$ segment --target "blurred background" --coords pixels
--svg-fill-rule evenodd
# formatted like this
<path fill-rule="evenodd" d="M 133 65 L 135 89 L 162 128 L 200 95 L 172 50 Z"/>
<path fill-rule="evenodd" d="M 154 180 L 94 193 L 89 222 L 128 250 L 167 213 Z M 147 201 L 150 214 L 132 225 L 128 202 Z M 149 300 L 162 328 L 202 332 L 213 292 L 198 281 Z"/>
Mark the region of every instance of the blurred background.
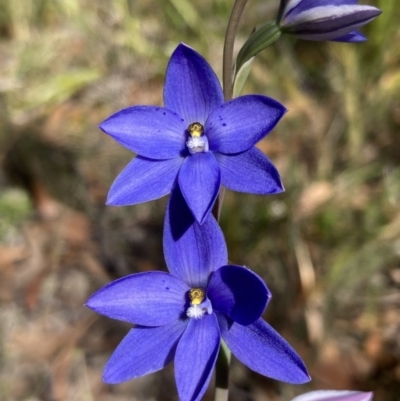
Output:
<path fill-rule="evenodd" d="M 132 104 L 161 104 L 164 73 L 171 52 L 182 40 L 202 53 L 221 77 L 223 37 L 233 0 L 96 0 L 0 0 L 0 401 L 177 401 L 172 366 L 156 374 L 115 386 L 102 384 L 102 370 L 113 349 L 128 331 L 130 325 L 97 316 L 82 305 L 91 293 L 109 281 L 130 273 L 165 268 L 161 243 L 162 228 L 166 199 L 126 208 L 105 207 L 104 202 L 112 181 L 133 155 L 98 130 L 97 124 L 117 110 Z M 264 278 L 274 295 L 264 317 L 292 344 L 305 360 L 314 380 L 305 386 L 290 386 L 261 377 L 234 360 L 231 378 L 231 401 L 289 401 L 293 396 L 316 388 L 374 390 L 376 401 L 400 401 L 400 163 L 400 27 L 400 8 L 397 0 L 364 1 L 382 8 L 384 13 L 362 31 L 370 38 L 366 44 L 345 44 L 298 41 L 285 37 L 258 56 L 243 93 L 262 93 L 281 101 L 289 110 L 277 128 L 258 145 L 281 171 L 286 193 L 268 198 L 227 192 L 221 223 L 227 239 L 231 261 L 249 266 Z M 237 39 L 237 51 L 254 26 L 275 17 L 279 0 L 261 1 L 249 1 Z"/>

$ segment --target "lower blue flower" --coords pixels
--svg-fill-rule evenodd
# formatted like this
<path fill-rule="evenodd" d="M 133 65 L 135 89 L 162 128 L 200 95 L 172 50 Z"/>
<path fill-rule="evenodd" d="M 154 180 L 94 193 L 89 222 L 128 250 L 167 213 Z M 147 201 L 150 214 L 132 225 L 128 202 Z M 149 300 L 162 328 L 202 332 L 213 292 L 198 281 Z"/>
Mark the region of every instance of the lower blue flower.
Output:
<path fill-rule="evenodd" d="M 175 365 L 175 376 L 180 399 L 184 401 L 200 400 L 208 387 L 219 350 L 222 338 L 237 358 L 252 370 L 269 377 L 294 384 L 304 383 L 310 380 L 305 365 L 290 345 L 271 327 L 261 317 L 271 297 L 269 290 L 259 276 L 245 267 L 227 264 L 227 250 L 223 235 L 212 215 L 201 225 L 195 222 L 185 229 L 178 239 L 172 234 L 176 211 L 183 212 L 183 218 L 191 213 L 184 209 L 185 205 L 181 194 L 174 192 L 170 202 L 175 203 L 174 207 L 168 207 L 164 234 L 164 253 L 170 273 L 156 271 L 134 274 L 115 281 L 102 288 L 88 300 L 87 306 L 106 316 L 136 324 L 119 345 L 105 367 L 104 381 L 108 383 L 118 383 L 145 375 L 161 369 L 174 359 Z M 178 202 L 182 202 L 182 208 L 177 207 Z"/>

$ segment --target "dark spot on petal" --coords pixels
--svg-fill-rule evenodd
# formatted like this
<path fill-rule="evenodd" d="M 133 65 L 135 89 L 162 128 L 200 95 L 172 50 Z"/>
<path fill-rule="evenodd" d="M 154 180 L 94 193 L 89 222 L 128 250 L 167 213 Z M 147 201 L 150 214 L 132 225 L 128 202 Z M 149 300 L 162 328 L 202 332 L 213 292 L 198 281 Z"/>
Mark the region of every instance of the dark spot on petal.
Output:
<path fill-rule="evenodd" d="M 171 288 L 167 287 L 164 289 L 168 290 Z"/>
<path fill-rule="evenodd" d="M 166 112 L 163 112 L 163 115 L 166 115 Z"/>
<path fill-rule="evenodd" d="M 221 125 L 225 127 L 225 126 L 228 124 L 224 123 Z"/>

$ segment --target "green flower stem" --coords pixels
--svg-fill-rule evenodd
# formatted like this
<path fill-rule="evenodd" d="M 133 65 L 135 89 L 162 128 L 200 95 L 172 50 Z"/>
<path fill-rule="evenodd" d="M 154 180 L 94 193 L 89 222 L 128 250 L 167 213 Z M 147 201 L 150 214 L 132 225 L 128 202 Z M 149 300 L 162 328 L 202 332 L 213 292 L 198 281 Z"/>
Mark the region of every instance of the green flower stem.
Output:
<path fill-rule="evenodd" d="M 223 86 L 225 101 L 231 100 L 233 95 L 233 54 L 235 38 L 240 19 L 247 2 L 247 0 L 236 0 L 232 10 L 226 33 L 225 37 L 223 57 Z"/>
<path fill-rule="evenodd" d="M 225 37 L 223 56 L 223 88 L 225 101 L 231 100 L 233 96 L 233 53 L 236 34 L 240 19 L 247 2 L 247 0 L 236 0 L 232 10 Z M 229 374 L 229 369 L 231 356 L 231 352 L 223 341 L 222 341 L 216 365 L 216 380 L 215 401 L 228 401 Z M 213 209 L 213 214 L 216 219 L 219 220 L 220 214 L 225 192 L 225 188 L 221 187 L 219 195 Z"/>
<path fill-rule="evenodd" d="M 229 370 L 231 357 L 231 353 L 224 341 L 221 341 L 221 346 L 218 357 L 216 365 L 216 388 L 214 401 L 228 401 L 229 374 Z"/>
<path fill-rule="evenodd" d="M 236 34 L 241 16 L 247 3 L 247 0 L 236 0 L 231 13 L 226 32 L 225 37 L 223 55 L 223 89 L 225 101 L 231 100 L 233 96 L 233 53 Z M 223 201 L 225 192 L 225 188 L 221 186 L 219 195 L 213 209 L 213 216 L 219 221 Z"/>

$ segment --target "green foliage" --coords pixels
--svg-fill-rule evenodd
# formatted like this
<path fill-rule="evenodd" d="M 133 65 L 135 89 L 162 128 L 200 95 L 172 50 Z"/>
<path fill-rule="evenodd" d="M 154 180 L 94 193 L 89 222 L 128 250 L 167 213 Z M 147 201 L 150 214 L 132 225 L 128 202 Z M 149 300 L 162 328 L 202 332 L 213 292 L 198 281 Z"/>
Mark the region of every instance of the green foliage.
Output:
<path fill-rule="evenodd" d="M 24 191 L 15 189 L 10 189 L 0 193 L 0 243 L 4 241 L 7 242 L 15 233 L 16 227 L 22 223 L 32 212 L 32 206 L 29 197 Z"/>

